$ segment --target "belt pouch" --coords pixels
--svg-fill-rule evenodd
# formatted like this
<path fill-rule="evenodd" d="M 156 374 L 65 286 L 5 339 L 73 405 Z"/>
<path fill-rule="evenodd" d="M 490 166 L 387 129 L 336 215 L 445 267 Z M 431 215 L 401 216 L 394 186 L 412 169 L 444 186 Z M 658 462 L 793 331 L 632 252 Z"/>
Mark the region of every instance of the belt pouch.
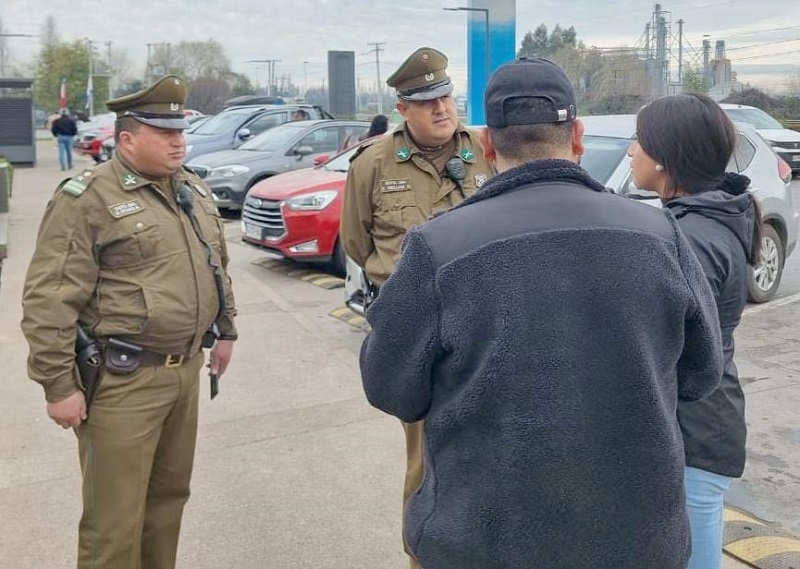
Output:
<path fill-rule="evenodd" d="M 105 367 L 112 373 L 120 375 L 124 375 L 132 373 L 138 369 L 140 364 L 140 355 L 142 351 L 142 347 L 114 338 L 108 338 L 105 354 Z"/>

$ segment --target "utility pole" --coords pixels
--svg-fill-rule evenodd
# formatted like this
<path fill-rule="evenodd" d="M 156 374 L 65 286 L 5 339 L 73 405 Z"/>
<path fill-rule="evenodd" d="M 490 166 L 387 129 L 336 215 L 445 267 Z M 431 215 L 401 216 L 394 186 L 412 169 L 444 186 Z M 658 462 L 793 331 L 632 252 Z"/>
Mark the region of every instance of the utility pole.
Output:
<path fill-rule="evenodd" d="M 112 62 L 112 52 L 111 47 L 112 43 L 110 40 L 105 42 L 107 49 L 107 64 L 108 86 L 108 99 L 113 99 L 113 90 L 112 83 L 113 79 Z"/>
<path fill-rule="evenodd" d="M 268 63 L 267 96 L 271 96 L 272 92 L 271 92 L 274 81 L 274 75 L 275 63 L 279 62 L 282 60 L 272 59 L 261 59 L 257 60 L 248 60 L 248 62 L 253 63 Z"/>
<path fill-rule="evenodd" d="M 93 60 L 93 41 L 87 38 L 86 41 L 88 45 L 88 58 L 89 62 L 88 77 L 88 81 L 86 93 L 89 97 L 87 101 L 88 105 L 88 116 L 92 117 L 94 114 L 93 93 L 89 93 L 88 86 L 91 85 L 93 89 L 93 75 L 94 71 Z"/>
<path fill-rule="evenodd" d="M 383 93 L 380 72 L 380 53 L 383 49 L 381 46 L 385 45 L 385 42 L 368 42 L 368 45 L 374 46 L 372 50 L 369 50 L 375 52 L 377 82 L 378 102 L 378 114 L 383 114 Z"/>
<path fill-rule="evenodd" d="M 683 26 L 684 22 L 683 18 L 678 20 L 679 32 L 678 36 L 679 40 L 678 71 L 678 81 L 681 85 L 681 90 L 683 90 L 682 67 L 683 45 L 682 47 L 683 39 Z"/>

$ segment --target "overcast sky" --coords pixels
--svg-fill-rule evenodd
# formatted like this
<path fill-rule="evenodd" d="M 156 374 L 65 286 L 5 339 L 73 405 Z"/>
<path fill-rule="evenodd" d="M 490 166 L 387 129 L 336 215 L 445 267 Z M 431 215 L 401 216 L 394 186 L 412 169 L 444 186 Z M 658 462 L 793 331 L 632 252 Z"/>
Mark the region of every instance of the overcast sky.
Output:
<path fill-rule="evenodd" d="M 302 85 L 306 77 L 310 87 L 318 86 L 327 74 L 327 50 L 355 51 L 356 73 L 361 85 L 376 84 L 375 54 L 368 42 L 386 42 L 380 56 L 382 81 L 417 47 L 428 46 L 443 50 L 450 58 L 450 73 L 463 93 L 466 70 L 466 28 L 469 12 L 443 11 L 444 7 L 469 6 L 469 0 L 227 0 L 0 0 L 0 14 L 6 34 L 40 34 L 46 15 L 55 15 L 61 40 L 87 38 L 99 42 L 112 42 L 112 49 L 124 49 L 139 75 L 147 59 L 147 44 L 214 39 L 222 45 L 234 69 L 265 85 L 266 65 L 248 62 L 257 59 L 276 59 L 275 75 L 289 75 L 295 84 Z M 705 33 L 711 41 L 726 40 L 728 55 L 740 80 L 775 91 L 790 78 L 800 77 L 800 27 L 796 18 L 787 17 L 792 3 L 787 0 L 674 0 L 660 4 L 671 24 L 671 33 L 678 38 L 678 20 L 684 20 L 684 57 L 700 52 Z M 655 4 L 644 0 L 517 0 L 517 48 L 524 34 L 544 22 L 550 30 L 556 24 L 576 27 L 577 37 L 590 47 L 637 46 L 652 15 Z M 5 43 L 13 61 L 29 61 L 38 50 L 39 38 L 8 37 Z M 489 0 L 474 4 L 492 6 Z"/>

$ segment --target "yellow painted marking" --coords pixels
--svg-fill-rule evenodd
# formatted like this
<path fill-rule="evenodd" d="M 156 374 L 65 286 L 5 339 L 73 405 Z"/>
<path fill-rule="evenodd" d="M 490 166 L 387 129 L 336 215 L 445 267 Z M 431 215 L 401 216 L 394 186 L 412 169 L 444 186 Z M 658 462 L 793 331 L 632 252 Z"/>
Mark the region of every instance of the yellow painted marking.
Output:
<path fill-rule="evenodd" d="M 298 269 L 294 270 L 286 271 L 283 273 L 287 276 L 294 277 L 299 277 L 303 278 L 304 281 L 305 279 L 304 275 L 308 275 L 309 274 L 307 269 L 301 269 L 297 270 Z"/>
<path fill-rule="evenodd" d="M 353 314 L 352 310 L 348 307 L 343 307 L 332 310 L 329 314 L 335 318 L 341 318 L 349 314 Z"/>
<path fill-rule="evenodd" d="M 320 277 L 310 281 L 311 282 L 316 285 L 324 288 L 327 285 L 335 285 L 339 286 L 343 285 L 343 280 L 339 278 L 335 277 L 325 276 L 320 276 Z"/>
<path fill-rule="evenodd" d="M 348 324 L 355 326 L 360 326 L 366 323 L 366 319 L 360 316 L 356 316 L 352 318 L 348 320 L 347 319 Z"/>
<path fill-rule="evenodd" d="M 307 281 L 307 282 L 319 277 L 323 277 L 327 276 L 319 273 L 308 273 L 301 276 L 301 280 Z"/>
<path fill-rule="evenodd" d="M 781 553 L 800 552 L 800 541 L 791 538 L 779 536 L 758 536 L 744 539 L 728 544 L 724 549 L 729 553 L 747 562 L 752 563 L 764 558 Z"/>
<path fill-rule="evenodd" d="M 724 513 L 724 522 L 734 522 L 738 521 L 749 522 L 764 526 L 767 525 L 757 519 L 750 516 L 740 511 L 728 508 L 725 508 Z"/>

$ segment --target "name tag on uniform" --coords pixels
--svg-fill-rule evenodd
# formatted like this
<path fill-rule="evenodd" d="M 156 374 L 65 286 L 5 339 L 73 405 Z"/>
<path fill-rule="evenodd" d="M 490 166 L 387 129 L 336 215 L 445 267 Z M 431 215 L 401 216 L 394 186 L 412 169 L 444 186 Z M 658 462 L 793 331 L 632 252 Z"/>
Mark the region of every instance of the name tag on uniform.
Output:
<path fill-rule="evenodd" d="M 387 192 L 385 193 L 393 192 L 410 191 L 412 187 L 410 180 L 407 179 L 403 180 L 381 180 L 381 192 Z"/>
<path fill-rule="evenodd" d="M 112 216 L 117 219 L 140 212 L 145 208 L 140 204 L 138 200 L 134 200 L 132 201 L 126 202 L 119 204 L 113 205 L 108 208 Z"/>

